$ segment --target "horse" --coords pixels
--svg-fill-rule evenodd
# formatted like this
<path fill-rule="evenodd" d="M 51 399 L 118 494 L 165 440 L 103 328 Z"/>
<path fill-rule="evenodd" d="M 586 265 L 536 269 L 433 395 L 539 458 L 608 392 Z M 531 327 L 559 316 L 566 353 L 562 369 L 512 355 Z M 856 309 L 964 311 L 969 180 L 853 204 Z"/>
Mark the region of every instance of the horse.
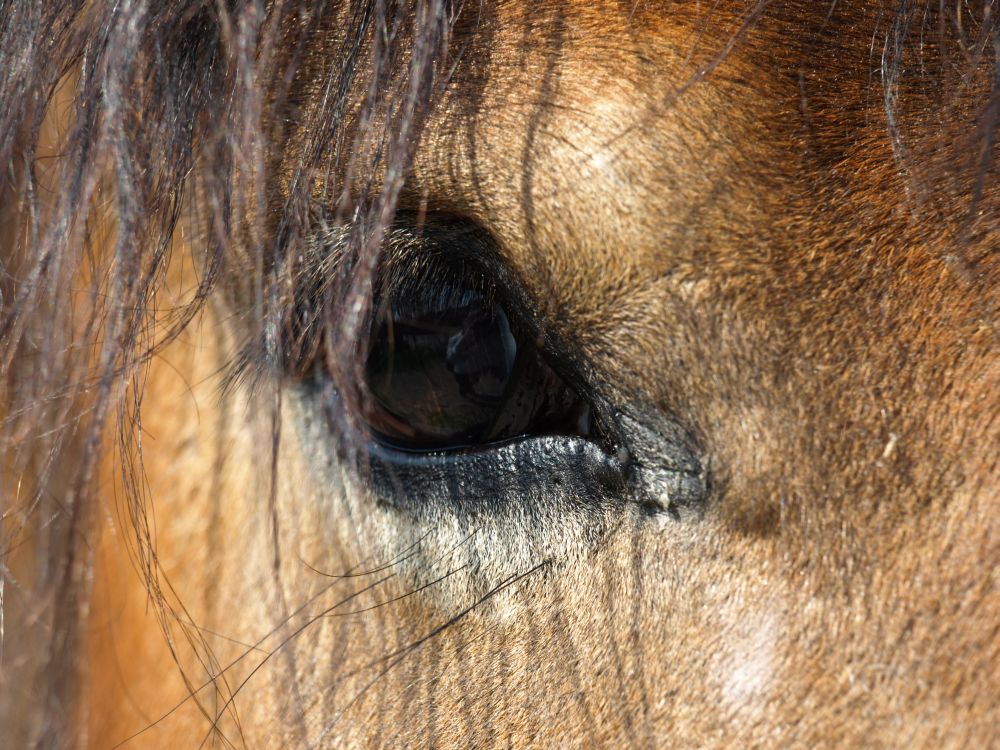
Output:
<path fill-rule="evenodd" d="M 380 746 L 987 747 L 1000 736 L 1000 382 L 997 130 L 1000 123 L 1000 21 L 995 0 L 480 0 L 0 0 L 0 264 L 0 520 L 0 732 L 10 747 L 376 747 Z"/>

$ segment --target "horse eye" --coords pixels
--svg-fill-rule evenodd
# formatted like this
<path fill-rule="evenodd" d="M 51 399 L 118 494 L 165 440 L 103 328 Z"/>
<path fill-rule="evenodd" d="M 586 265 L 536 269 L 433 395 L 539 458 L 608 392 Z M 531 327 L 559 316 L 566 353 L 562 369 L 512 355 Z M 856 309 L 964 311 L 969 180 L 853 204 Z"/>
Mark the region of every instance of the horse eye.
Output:
<path fill-rule="evenodd" d="M 426 451 L 468 448 L 530 434 L 564 432 L 573 428 L 586 408 L 581 399 L 546 365 L 530 338 L 498 299 L 494 287 L 467 265 L 457 268 L 436 268 L 419 279 L 402 284 L 383 293 L 371 333 L 365 368 L 365 392 L 363 416 L 376 439 L 404 450 Z"/>

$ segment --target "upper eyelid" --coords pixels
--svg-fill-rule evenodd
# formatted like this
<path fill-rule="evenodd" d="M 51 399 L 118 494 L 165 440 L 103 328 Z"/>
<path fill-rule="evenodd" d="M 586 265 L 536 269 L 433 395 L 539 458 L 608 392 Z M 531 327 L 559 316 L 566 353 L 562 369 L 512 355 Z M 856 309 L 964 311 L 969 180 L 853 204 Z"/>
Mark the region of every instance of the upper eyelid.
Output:
<path fill-rule="evenodd" d="M 487 231 L 476 223 L 463 217 L 448 215 L 424 214 L 417 221 L 417 214 L 401 210 L 386 231 L 377 261 L 377 282 L 384 287 L 395 287 L 424 278 L 426 273 L 434 270 L 434 260 L 446 253 L 449 263 L 468 262 L 483 275 L 508 303 L 520 312 L 533 316 L 534 310 L 522 285 L 513 275 L 500 256 L 496 242 Z M 348 249 L 353 229 L 349 224 L 327 223 L 321 218 L 312 234 L 300 274 L 316 286 L 327 286 L 342 278 L 343 269 L 340 261 Z"/>
<path fill-rule="evenodd" d="M 387 290 L 407 284 L 426 282 L 436 263 L 443 259 L 450 263 L 469 263 L 469 271 L 483 275 L 484 285 L 508 313 L 512 323 L 533 339 L 557 372 L 568 381 L 582 388 L 589 384 L 574 348 L 562 339 L 552 322 L 540 317 L 538 303 L 528 286 L 503 257 L 499 244 L 486 229 L 473 220 L 455 215 L 430 213 L 419 215 L 401 210 L 387 229 L 372 277 L 369 315 L 376 311 Z M 316 221 L 306 250 L 292 280 L 295 310 L 289 312 L 305 317 L 316 314 L 321 293 L 342 293 L 350 279 L 344 272 L 349 265 L 344 263 L 355 228 L 350 224 L 330 221 L 321 213 Z"/>

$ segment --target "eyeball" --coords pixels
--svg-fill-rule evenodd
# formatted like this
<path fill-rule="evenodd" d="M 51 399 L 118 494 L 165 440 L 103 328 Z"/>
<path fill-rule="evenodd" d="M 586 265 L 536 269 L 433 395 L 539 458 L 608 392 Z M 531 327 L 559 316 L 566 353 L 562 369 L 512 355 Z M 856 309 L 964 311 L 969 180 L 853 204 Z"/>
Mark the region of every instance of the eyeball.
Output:
<path fill-rule="evenodd" d="M 469 448 L 537 432 L 560 431 L 579 422 L 580 400 L 544 361 L 532 340 L 505 307 L 493 283 L 473 264 L 435 260 L 432 270 L 381 290 L 369 339 L 364 370 L 364 419 L 374 437 L 399 449 L 421 451 Z"/>

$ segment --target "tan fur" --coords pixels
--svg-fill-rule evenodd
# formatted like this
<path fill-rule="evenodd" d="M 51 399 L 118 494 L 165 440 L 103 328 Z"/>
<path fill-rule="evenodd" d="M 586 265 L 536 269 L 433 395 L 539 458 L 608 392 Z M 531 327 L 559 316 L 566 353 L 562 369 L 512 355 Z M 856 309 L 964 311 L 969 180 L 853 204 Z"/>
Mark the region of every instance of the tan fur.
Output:
<path fill-rule="evenodd" d="M 294 392 L 284 393 L 275 540 L 268 501 L 270 426 L 241 390 L 220 396 L 219 370 L 240 337 L 232 301 L 215 301 L 151 366 L 144 390 L 144 460 L 158 569 L 136 565 L 134 532 L 115 505 L 119 465 L 109 452 L 82 718 L 90 747 L 108 747 L 145 728 L 127 747 L 198 747 L 218 713 L 218 746 L 275 747 L 457 746 L 880 747 L 985 747 L 997 742 L 1000 713 L 1000 466 L 1000 360 L 997 355 L 997 197 L 991 188 L 970 231 L 965 223 L 976 161 L 966 153 L 983 94 L 970 83 L 931 127 L 915 116 L 942 92 L 943 81 L 901 96 L 910 152 L 902 162 L 890 139 L 883 103 L 868 94 L 873 3 L 841 3 L 821 35 L 829 3 L 781 2 L 720 62 L 716 55 L 739 26 L 742 2 L 719 2 L 712 24 L 701 26 L 705 3 L 508 3 L 488 18 L 427 125 L 402 205 L 457 213 L 483 224 L 561 334 L 572 336 L 604 379 L 683 418 L 699 435 L 721 495 L 696 524 L 656 522 L 631 509 L 602 544 L 562 549 L 542 571 L 508 588 L 443 631 L 436 628 L 472 604 L 445 587 L 409 595 L 413 580 L 388 570 L 340 580 L 319 574 L 373 569 L 399 553 L 392 514 L 368 503 L 361 481 L 344 474 L 341 486 L 310 468 L 306 455 L 315 450 Z M 497 552 L 497 572 L 522 552 L 517 540 Z M 310 41 L 317 56 L 336 47 L 334 31 Z M 428 543 L 428 559 L 449 554 L 440 540 Z M 323 84 L 307 78 L 296 84 L 308 94 Z M 151 580 L 165 600 L 145 596 Z"/>

